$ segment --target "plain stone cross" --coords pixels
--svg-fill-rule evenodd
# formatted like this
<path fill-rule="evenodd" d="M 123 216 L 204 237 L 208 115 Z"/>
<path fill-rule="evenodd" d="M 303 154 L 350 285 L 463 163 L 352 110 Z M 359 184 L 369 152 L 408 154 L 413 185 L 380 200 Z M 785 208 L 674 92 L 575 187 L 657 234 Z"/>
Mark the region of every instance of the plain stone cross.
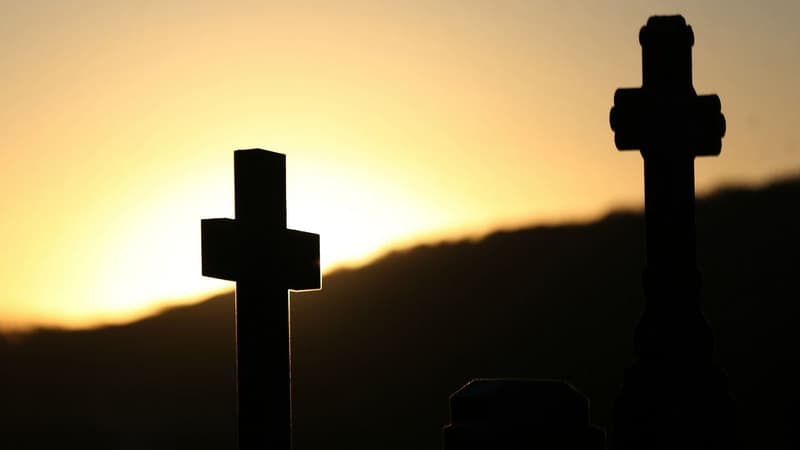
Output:
<path fill-rule="evenodd" d="M 267 449 L 289 449 L 291 445 L 291 400 L 290 317 L 287 290 L 320 289 L 319 248 L 319 235 L 286 229 L 286 200 L 285 155 L 258 149 L 234 151 L 235 191 L 235 219 L 206 219 L 201 221 L 202 249 L 202 273 L 206 276 L 236 281 L 236 332 L 238 419 L 238 445 L 241 450 Z"/>
<path fill-rule="evenodd" d="M 626 372 L 624 385 L 616 404 L 614 440 L 616 449 L 729 448 L 733 410 L 724 374 L 713 365 L 713 340 L 711 330 L 703 316 L 700 298 L 700 276 L 696 263 L 694 163 L 695 156 L 719 155 L 725 128 L 725 122 L 718 95 L 697 96 L 692 81 L 692 49 L 695 35 L 682 16 L 656 16 L 650 18 L 638 35 L 642 50 L 642 88 L 617 89 L 610 118 L 617 148 L 621 150 L 639 149 L 644 161 L 647 264 L 643 278 L 646 301 L 644 312 L 636 330 L 634 342 L 638 360 L 635 366 Z"/>

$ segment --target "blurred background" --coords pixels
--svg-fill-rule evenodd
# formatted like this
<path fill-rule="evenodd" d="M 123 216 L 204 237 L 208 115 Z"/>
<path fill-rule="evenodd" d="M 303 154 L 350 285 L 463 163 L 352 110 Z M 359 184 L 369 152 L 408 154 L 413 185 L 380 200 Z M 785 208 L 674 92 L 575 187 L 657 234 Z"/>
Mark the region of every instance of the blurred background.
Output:
<path fill-rule="evenodd" d="M 642 162 L 637 152 L 617 153 L 607 119 L 615 88 L 641 85 L 639 30 L 650 15 L 681 13 L 695 30 L 694 81 L 698 94 L 719 93 L 728 125 L 721 157 L 697 159 L 698 263 L 703 272 L 706 312 L 716 332 L 719 361 L 726 369 L 741 412 L 744 448 L 797 448 L 797 330 L 796 285 L 800 144 L 793 125 L 800 123 L 798 2 L 671 1 L 313 2 L 0 2 L 0 212 L 0 399 L 0 432 L 8 448 L 234 448 L 233 284 L 200 276 L 200 218 L 233 217 L 233 149 L 260 147 L 287 154 L 288 226 L 321 234 L 323 291 L 292 295 L 296 448 L 440 448 L 440 427 L 448 421 L 447 396 L 473 377 L 506 376 L 567 379 L 591 398 L 594 423 L 608 427 L 612 402 L 632 357 L 632 331 L 642 304 L 640 273 L 643 265 Z"/>
<path fill-rule="evenodd" d="M 615 88 L 642 84 L 638 31 L 649 15 L 682 13 L 695 30 L 694 79 L 698 93 L 719 93 L 729 126 L 721 157 L 697 160 L 697 186 L 702 193 L 726 183 L 758 184 L 798 170 L 800 141 L 793 129 L 800 118 L 798 2 L 526 1 L 448 2 L 168 2 L 3 2 L 0 17 L 0 129 L 4 138 L 0 150 L 0 236 L 3 252 L 0 261 L 0 327 L 17 329 L 41 324 L 76 327 L 131 320 L 166 304 L 184 303 L 231 287 L 229 283 L 200 277 L 199 218 L 233 216 L 232 150 L 259 147 L 287 154 L 289 226 L 322 234 L 322 267 L 359 266 L 390 249 L 424 242 L 482 236 L 495 229 L 594 218 L 617 206 L 639 206 L 642 199 L 641 158 L 635 153 L 617 154 L 607 119 Z"/>

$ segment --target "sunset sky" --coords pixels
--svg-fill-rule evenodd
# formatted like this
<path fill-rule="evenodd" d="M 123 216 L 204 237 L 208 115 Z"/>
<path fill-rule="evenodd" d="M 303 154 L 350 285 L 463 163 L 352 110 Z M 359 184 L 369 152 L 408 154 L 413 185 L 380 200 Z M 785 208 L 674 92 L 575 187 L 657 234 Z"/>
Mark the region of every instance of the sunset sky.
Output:
<path fill-rule="evenodd" d="M 800 170 L 800 26 L 800 1 L 655 2 L 650 1 L 314 2 L 214 2 L 0 1 L 0 212 L 0 328 L 42 324 L 80 326 L 131 319 L 171 302 L 191 301 L 233 285 L 200 276 L 200 218 L 233 216 L 233 149 L 260 147 L 287 154 L 289 226 L 322 234 L 322 268 L 361 264 L 387 250 L 424 241 L 476 237 L 496 228 L 596 218 L 613 207 L 642 205 L 642 169 L 639 154 L 616 152 L 607 119 L 615 88 L 641 85 L 638 31 L 650 15 L 682 13 L 695 30 L 694 77 L 697 93 L 719 93 L 729 127 L 721 157 L 697 161 L 697 185 L 702 193 L 728 183 L 762 183 Z"/>

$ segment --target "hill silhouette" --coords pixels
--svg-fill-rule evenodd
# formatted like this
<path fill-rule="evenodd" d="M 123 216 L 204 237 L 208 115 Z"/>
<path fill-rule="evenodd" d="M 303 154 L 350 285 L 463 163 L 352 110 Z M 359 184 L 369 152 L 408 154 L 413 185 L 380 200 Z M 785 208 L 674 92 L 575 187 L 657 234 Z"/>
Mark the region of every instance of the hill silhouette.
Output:
<path fill-rule="evenodd" d="M 644 222 L 639 212 L 617 212 L 591 223 L 540 227 L 494 233 L 480 240 L 443 243 L 394 252 L 362 268 L 336 272 L 324 278 L 324 291 L 293 294 L 292 317 L 295 449 L 440 449 L 440 429 L 448 420 L 448 396 L 473 377 L 566 378 L 591 399 L 594 423 L 607 427 L 614 398 L 622 381 L 623 369 L 632 364 L 632 333 L 643 302 L 640 277 L 644 261 Z M 20 339 L 0 338 L 0 434 L 3 448 L 162 449 L 233 449 L 234 410 L 234 331 L 233 298 L 231 293 L 191 306 L 179 307 L 131 324 L 80 331 L 40 330 Z M 800 179 L 790 179 L 758 189 L 726 189 L 697 202 L 698 264 L 704 274 L 704 302 L 715 332 L 720 364 L 727 369 L 740 412 L 742 444 L 748 448 L 798 448 L 800 441 L 794 427 L 798 422 L 798 354 L 800 306 L 796 305 L 800 218 L 794 207 L 800 197 Z"/>

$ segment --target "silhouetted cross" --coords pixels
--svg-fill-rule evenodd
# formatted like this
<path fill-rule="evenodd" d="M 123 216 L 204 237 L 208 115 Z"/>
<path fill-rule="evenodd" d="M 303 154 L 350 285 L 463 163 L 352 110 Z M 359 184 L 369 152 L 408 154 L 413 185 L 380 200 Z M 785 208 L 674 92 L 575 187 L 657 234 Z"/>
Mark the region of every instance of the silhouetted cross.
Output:
<path fill-rule="evenodd" d="M 619 150 L 640 149 L 644 160 L 645 172 L 645 210 L 647 226 L 647 263 L 650 270 L 684 270 L 695 265 L 694 176 L 693 160 L 695 156 L 719 155 L 721 148 L 721 139 L 725 131 L 725 122 L 718 95 L 697 96 L 692 83 L 692 69 L 691 48 L 694 42 L 693 32 L 681 16 L 656 16 L 650 18 L 639 34 L 642 51 L 643 84 L 641 88 L 623 88 L 616 91 L 610 117 L 611 126 L 615 133 L 615 143 Z"/>
<path fill-rule="evenodd" d="M 319 235 L 286 229 L 286 202 L 285 155 L 258 149 L 234 151 L 235 187 L 235 219 L 206 219 L 201 221 L 202 247 L 202 273 L 206 276 L 236 281 L 236 334 L 238 413 L 238 440 L 240 449 L 289 449 L 291 445 L 291 410 L 289 310 L 287 290 L 306 290 L 320 288 L 319 251 Z"/>
<path fill-rule="evenodd" d="M 696 267 L 694 163 L 695 156 L 719 155 L 726 126 L 717 95 L 697 96 L 692 83 L 691 49 L 694 42 L 693 32 L 681 16 L 656 16 L 650 18 L 639 34 L 642 51 L 643 84 L 641 88 L 617 89 L 609 118 L 619 150 L 640 149 L 644 160 L 647 263 L 643 278 L 646 304 L 634 338 L 637 363 L 625 373 L 625 382 L 615 405 L 613 448 L 619 450 L 732 448 L 733 408 L 724 373 L 713 364 L 713 343 L 712 332 L 703 315 L 700 298 L 700 274 Z"/>

